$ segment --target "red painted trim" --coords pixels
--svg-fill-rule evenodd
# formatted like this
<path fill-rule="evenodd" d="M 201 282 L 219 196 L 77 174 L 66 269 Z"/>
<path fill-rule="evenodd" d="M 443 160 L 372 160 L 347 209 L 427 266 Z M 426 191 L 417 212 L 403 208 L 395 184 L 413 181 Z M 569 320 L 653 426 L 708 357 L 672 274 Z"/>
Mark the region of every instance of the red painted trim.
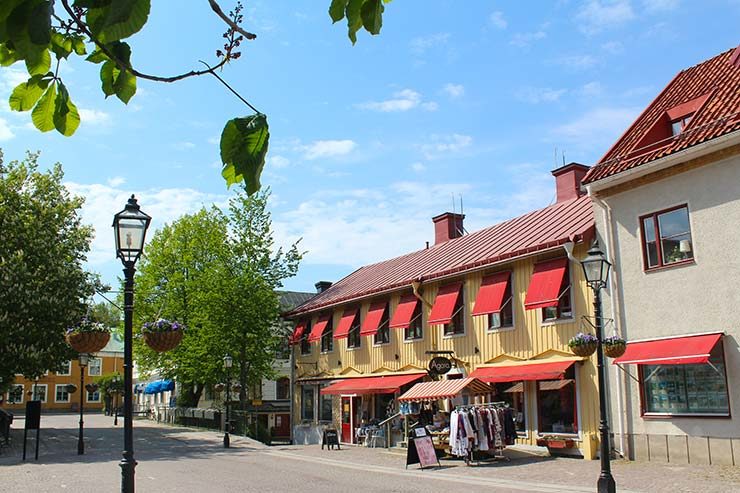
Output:
<path fill-rule="evenodd" d="M 640 225 L 640 236 L 643 255 L 643 272 L 651 272 L 686 264 L 695 263 L 695 259 L 693 255 L 693 235 L 691 230 L 690 213 L 687 202 L 684 204 L 661 210 L 648 214 L 639 217 Z M 662 241 L 659 228 L 658 216 L 670 212 L 685 208 L 689 217 L 689 232 L 692 242 L 692 258 L 686 259 L 668 264 L 664 264 L 662 248 Z M 658 265 L 654 266 L 649 266 L 649 255 L 645 233 L 645 219 L 653 218 L 656 246 L 656 250 L 658 258 Z"/>

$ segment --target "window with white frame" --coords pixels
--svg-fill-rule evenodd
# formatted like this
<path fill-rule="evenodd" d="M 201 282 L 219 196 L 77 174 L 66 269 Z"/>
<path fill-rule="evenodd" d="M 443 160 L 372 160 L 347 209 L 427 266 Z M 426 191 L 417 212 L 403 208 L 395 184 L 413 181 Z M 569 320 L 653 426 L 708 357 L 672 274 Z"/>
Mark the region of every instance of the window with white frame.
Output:
<path fill-rule="evenodd" d="M 100 393 L 99 389 L 92 392 L 90 392 L 86 390 L 86 401 L 90 403 L 93 403 L 100 402 Z"/>
<path fill-rule="evenodd" d="M 327 323 L 325 328 L 322 333 L 320 342 L 321 346 L 321 353 L 327 353 L 333 351 L 333 317 L 330 317 Z"/>
<path fill-rule="evenodd" d="M 43 403 L 47 403 L 47 384 L 33 384 L 31 392 L 31 400 L 38 400 Z"/>
<path fill-rule="evenodd" d="M 445 336 L 465 334 L 465 329 L 464 290 L 461 285 L 456 301 L 450 323 L 444 324 L 443 333 Z"/>
<path fill-rule="evenodd" d="M 570 268 L 567 267 L 564 273 L 559 291 L 558 300 L 558 304 L 555 306 L 546 307 L 542 308 L 542 318 L 544 322 L 548 322 L 563 319 L 573 319 L 572 296 L 570 273 Z"/>
<path fill-rule="evenodd" d="M 404 330 L 404 340 L 414 340 L 423 339 L 422 311 L 421 303 L 417 303 L 408 326 Z"/>
<path fill-rule="evenodd" d="M 692 261 L 694 257 L 691 230 L 689 220 L 689 213 L 687 205 L 683 205 L 674 208 L 647 215 L 640 218 L 642 233 L 642 241 L 644 260 L 644 266 L 646 270 L 684 262 Z"/>
<path fill-rule="evenodd" d="M 60 370 L 56 372 L 56 375 L 61 376 L 70 376 L 71 374 L 71 361 L 66 361 Z"/>
<path fill-rule="evenodd" d="M 315 395 L 316 385 L 303 385 L 301 393 L 301 419 L 305 421 L 314 421 Z"/>
<path fill-rule="evenodd" d="M 7 404 L 22 404 L 24 399 L 24 384 L 14 384 L 10 386 L 7 395 Z"/>
<path fill-rule="evenodd" d="M 100 376 L 102 373 L 102 358 L 90 358 L 88 364 L 88 376 Z"/>
<path fill-rule="evenodd" d="M 387 344 L 390 342 L 389 315 L 389 308 L 388 303 L 386 303 L 379 325 L 377 332 L 374 335 L 374 345 Z"/>
<path fill-rule="evenodd" d="M 68 391 L 68 384 L 55 384 L 55 402 L 59 403 L 63 403 L 70 402 L 70 395 Z"/>

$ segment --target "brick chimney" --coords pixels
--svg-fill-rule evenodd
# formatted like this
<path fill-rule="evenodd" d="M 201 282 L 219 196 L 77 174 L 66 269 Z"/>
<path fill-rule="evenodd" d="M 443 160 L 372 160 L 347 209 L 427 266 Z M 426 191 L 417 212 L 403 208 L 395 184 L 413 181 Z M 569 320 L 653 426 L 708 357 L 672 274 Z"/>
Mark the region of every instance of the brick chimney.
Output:
<path fill-rule="evenodd" d="M 332 282 L 328 281 L 320 281 L 316 283 L 315 284 L 316 292 L 318 293 L 322 293 L 328 289 L 332 286 Z"/>
<path fill-rule="evenodd" d="M 435 245 L 459 237 L 463 235 L 463 221 L 465 216 L 462 214 L 447 212 L 432 218 L 435 228 Z"/>
<path fill-rule="evenodd" d="M 571 163 L 556 169 L 551 172 L 556 180 L 556 192 L 557 197 L 556 202 L 558 203 L 574 199 L 579 197 L 585 193 L 581 191 L 581 182 L 590 167 L 572 161 Z"/>

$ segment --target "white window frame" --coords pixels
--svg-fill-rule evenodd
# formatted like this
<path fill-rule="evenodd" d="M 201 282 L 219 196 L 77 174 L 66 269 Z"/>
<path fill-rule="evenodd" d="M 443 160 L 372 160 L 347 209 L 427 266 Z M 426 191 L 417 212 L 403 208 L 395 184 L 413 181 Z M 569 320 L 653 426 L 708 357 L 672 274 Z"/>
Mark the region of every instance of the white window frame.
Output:
<path fill-rule="evenodd" d="M 100 376 L 102 375 L 103 363 L 102 358 L 97 357 L 95 358 L 90 358 L 88 362 L 88 376 Z M 96 365 L 96 369 L 97 367 L 99 372 L 95 373 L 92 372 L 93 368 L 93 362 L 99 362 L 99 365 Z"/>
<path fill-rule="evenodd" d="M 68 384 L 56 384 L 55 387 L 54 403 L 67 403 L 71 402 L 71 398 L 69 393 L 66 388 Z M 67 396 L 67 400 L 60 400 L 57 398 L 58 392 L 59 387 L 63 387 L 65 391 Z"/>
<path fill-rule="evenodd" d="M 65 372 L 56 372 L 56 375 L 59 376 L 71 376 L 71 370 L 72 364 L 71 360 L 69 360 L 65 363 L 67 364 L 67 371 Z"/>
<path fill-rule="evenodd" d="M 572 323 L 577 320 L 574 293 L 574 288 L 573 263 L 569 258 L 568 265 L 568 270 L 569 282 L 568 293 L 571 309 L 571 316 L 558 318 L 546 319 L 544 318 L 545 308 L 540 308 L 540 327 L 565 323 Z M 513 297 L 513 291 L 512 293 L 512 299 Z"/>
<path fill-rule="evenodd" d="M 31 387 L 31 396 L 32 400 L 38 393 L 36 389 L 43 387 L 44 389 L 43 399 L 40 399 L 40 402 L 45 403 L 49 402 L 48 401 L 48 384 L 37 384 L 33 383 Z"/>
<path fill-rule="evenodd" d="M 84 389 L 85 393 L 85 399 L 87 403 L 100 403 L 101 401 L 100 389 L 99 389 L 92 393 L 88 392 L 87 389 Z M 97 394 L 98 396 L 97 400 L 91 400 L 90 398 L 90 394 Z"/>
<path fill-rule="evenodd" d="M 13 404 L 22 404 L 24 403 L 25 393 L 25 388 L 24 384 L 13 384 L 12 383 L 11 388 L 16 388 L 20 387 L 21 388 L 20 397 L 20 401 L 15 401 L 11 403 Z M 10 399 L 11 391 L 10 388 L 6 395 L 7 398 L 6 401 L 9 404 L 11 404 Z"/>
<path fill-rule="evenodd" d="M 457 333 L 445 334 L 445 327 L 449 324 L 441 324 L 443 339 L 450 339 L 464 337 L 467 335 L 469 322 L 467 313 L 466 312 L 468 300 L 466 294 L 466 283 L 463 281 L 460 288 L 460 295 L 462 299 L 461 306 L 459 310 L 453 312 L 452 319 L 453 319 L 457 316 L 459 312 L 462 312 L 463 326 L 463 332 Z"/>
<path fill-rule="evenodd" d="M 516 307 L 514 303 L 515 299 L 514 282 L 514 275 L 513 271 L 510 271 L 510 276 L 508 281 L 511 293 L 511 296 L 508 301 L 502 304 L 502 309 L 507 303 L 512 305 L 512 322 L 510 326 L 491 327 L 490 321 L 492 314 L 487 314 L 486 317 L 487 333 L 497 333 L 515 330 L 516 326 Z"/>

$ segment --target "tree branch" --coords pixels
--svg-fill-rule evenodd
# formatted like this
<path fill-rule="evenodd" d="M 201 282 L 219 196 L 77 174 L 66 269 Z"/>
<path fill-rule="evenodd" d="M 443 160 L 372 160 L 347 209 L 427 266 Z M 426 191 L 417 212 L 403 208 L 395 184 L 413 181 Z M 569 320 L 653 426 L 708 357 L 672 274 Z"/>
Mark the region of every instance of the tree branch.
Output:
<path fill-rule="evenodd" d="M 242 28 L 226 15 L 218 4 L 215 0 L 208 0 L 209 4 L 211 8 L 230 28 L 243 35 L 247 39 L 251 40 L 256 39 L 256 35 L 252 33 L 246 31 Z"/>

